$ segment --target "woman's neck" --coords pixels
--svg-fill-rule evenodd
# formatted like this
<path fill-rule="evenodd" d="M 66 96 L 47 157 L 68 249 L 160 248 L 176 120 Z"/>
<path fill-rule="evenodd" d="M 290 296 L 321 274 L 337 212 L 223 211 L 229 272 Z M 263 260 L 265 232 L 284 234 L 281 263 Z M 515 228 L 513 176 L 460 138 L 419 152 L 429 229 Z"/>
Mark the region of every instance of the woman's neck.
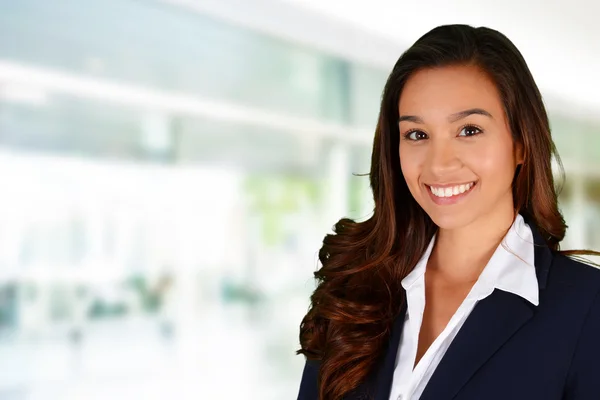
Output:
<path fill-rule="evenodd" d="M 457 229 L 448 230 L 440 228 L 436 236 L 436 241 L 427 267 L 443 277 L 450 282 L 462 283 L 475 282 L 515 220 L 515 211 L 511 211 L 482 216 L 468 225 Z"/>

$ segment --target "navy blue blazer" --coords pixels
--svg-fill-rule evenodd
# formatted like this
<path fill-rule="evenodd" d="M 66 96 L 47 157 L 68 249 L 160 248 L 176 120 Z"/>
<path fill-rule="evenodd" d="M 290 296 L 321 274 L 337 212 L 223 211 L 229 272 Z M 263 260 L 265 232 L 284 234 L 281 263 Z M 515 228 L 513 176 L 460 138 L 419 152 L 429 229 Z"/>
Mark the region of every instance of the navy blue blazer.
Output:
<path fill-rule="evenodd" d="M 424 390 L 421 400 L 600 400 L 600 270 L 573 260 L 550 250 L 533 224 L 529 223 L 535 240 L 535 264 L 540 292 L 539 306 L 535 306 L 517 295 L 497 289 L 489 296 L 477 304 L 454 339 Z M 357 389 L 345 396 L 343 400 L 389 400 L 395 363 L 406 310 L 405 307 L 395 320 L 387 347 L 381 361 Z M 305 364 L 297 400 L 318 400 L 317 375 L 319 361 L 308 360 Z"/>

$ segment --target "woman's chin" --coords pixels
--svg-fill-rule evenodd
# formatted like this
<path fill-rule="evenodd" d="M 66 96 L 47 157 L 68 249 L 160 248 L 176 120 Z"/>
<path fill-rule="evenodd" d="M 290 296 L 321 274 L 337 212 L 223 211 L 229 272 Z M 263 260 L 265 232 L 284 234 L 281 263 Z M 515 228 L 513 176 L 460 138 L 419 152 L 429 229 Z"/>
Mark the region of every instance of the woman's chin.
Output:
<path fill-rule="evenodd" d="M 473 221 L 474 217 L 473 213 L 471 212 L 466 213 L 453 211 L 453 212 L 438 212 L 432 212 L 428 214 L 432 220 L 440 229 L 447 230 L 452 230 L 459 229 L 468 225 Z"/>

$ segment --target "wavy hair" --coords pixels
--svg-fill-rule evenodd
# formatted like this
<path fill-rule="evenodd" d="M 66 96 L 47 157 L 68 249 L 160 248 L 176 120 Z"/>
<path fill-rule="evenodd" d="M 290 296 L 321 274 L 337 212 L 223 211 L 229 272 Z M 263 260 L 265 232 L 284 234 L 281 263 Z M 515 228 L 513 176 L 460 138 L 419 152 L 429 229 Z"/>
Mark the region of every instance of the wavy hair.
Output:
<path fill-rule="evenodd" d="M 454 65 L 474 65 L 486 72 L 497 86 L 514 142 L 523 145 L 524 162 L 517 171 L 513 184 L 514 208 L 535 224 L 550 249 L 557 252 L 567 227 L 557 205 L 557 194 L 552 169 L 552 157 L 562 166 L 552 140 L 548 118 L 540 92 L 521 53 L 507 37 L 495 30 L 483 27 L 476 28 L 466 25 L 447 25 L 435 28 L 424 35 L 400 56 L 387 80 L 383 91 L 379 116 L 375 132 L 369 178 L 375 204 L 373 214 L 369 219 L 359 223 L 345 217 L 334 225 L 334 234 L 326 235 L 319 253 L 321 268 L 314 273 L 318 285 L 311 297 L 311 305 L 300 326 L 300 353 L 312 360 L 320 360 L 318 383 L 320 400 L 339 400 L 363 382 L 384 353 L 393 321 L 400 311 L 404 297 L 401 281 L 414 268 L 438 228 L 411 195 L 401 170 L 399 158 L 398 103 L 405 82 L 418 70 Z M 572 252 L 568 254 L 589 254 L 589 252 Z"/>

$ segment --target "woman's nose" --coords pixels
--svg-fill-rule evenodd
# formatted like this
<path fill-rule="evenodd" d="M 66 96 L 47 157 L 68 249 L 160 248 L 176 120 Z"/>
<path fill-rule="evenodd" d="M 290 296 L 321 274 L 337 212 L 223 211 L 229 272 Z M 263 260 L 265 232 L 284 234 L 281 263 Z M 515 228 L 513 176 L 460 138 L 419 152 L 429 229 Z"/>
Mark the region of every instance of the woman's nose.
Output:
<path fill-rule="evenodd" d="M 427 164 L 433 174 L 440 176 L 442 176 L 460 167 L 460 160 L 457 153 L 457 149 L 453 145 L 450 140 L 443 139 L 439 140 L 432 140 L 431 144 L 428 150 Z"/>

